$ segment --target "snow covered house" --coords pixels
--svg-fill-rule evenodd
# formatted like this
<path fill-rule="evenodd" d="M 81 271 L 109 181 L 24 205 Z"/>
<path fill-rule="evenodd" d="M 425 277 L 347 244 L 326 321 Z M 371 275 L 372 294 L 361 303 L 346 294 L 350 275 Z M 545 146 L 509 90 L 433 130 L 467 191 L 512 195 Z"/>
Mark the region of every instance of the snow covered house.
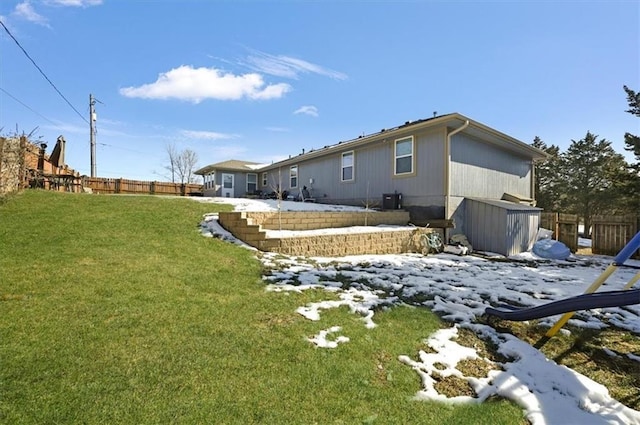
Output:
<path fill-rule="evenodd" d="M 466 209 L 465 198 L 473 198 L 475 202 L 502 200 L 530 206 L 521 223 L 517 220 L 512 222 L 512 226 L 531 225 L 531 216 L 539 216 L 540 211 L 534 207 L 534 162 L 546 158 L 545 152 L 458 113 L 453 113 L 410 122 L 369 135 L 308 151 L 279 162 L 260 167 L 250 162 L 246 169 L 237 168 L 232 185 L 242 182 L 239 190 L 228 196 L 242 196 L 254 188 L 268 193 L 278 186 L 296 196 L 305 185 L 317 202 L 407 210 L 415 224 L 424 225 L 432 221 L 453 221 L 456 227 L 450 233 L 465 233 L 465 221 L 472 219 Z M 205 196 L 209 196 L 206 185 L 207 170 L 224 172 L 219 163 L 211 165 L 195 172 L 205 176 Z M 228 182 L 230 177 L 216 176 L 214 181 Z M 481 250 L 482 241 L 470 241 Z M 473 211 L 492 211 L 474 207 Z"/>

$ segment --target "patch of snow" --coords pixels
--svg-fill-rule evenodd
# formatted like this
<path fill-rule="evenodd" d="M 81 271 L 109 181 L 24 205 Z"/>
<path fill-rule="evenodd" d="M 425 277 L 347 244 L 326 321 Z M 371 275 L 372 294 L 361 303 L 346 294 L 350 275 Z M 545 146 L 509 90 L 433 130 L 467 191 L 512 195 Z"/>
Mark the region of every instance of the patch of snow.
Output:
<path fill-rule="evenodd" d="M 343 336 L 339 336 L 333 340 L 328 339 L 329 335 L 341 331 L 342 328 L 339 326 L 334 326 L 326 330 L 322 330 L 315 336 L 307 340 L 313 343 L 318 347 L 323 348 L 337 348 L 338 344 L 341 343 L 349 342 L 350 338 Z"/>
<path fill-rule="evenodd" d="M 629 408 L 612 398 L 605 387 L 588 378 L 545 357 L 539 350 L 509 334 L 501 333 L 479 321 L 486 307 L 509 305 L 531 307 L 581 294 L 611 263 L 611 257 L 595 256 L 573 256 L 565 261 L 540 259 L 528 253 L 516 256 L 507 262 L 475 257 L 444 254 L 425 256 L 417 254 L 352 256 L 336 258 L 294 258 L 272 253 L 262 253 L 258 256 L 269 271 L 264 277 L 267 290 L 284 292 L 320 287 L 339 296 L 338 300 L 319 301 L 298 308 L 298 313 L 312 320 L 319 320 L 323 310 L 345 306 L 362 318 L 366 328 L 374 327 L 375 311 L 397 305 L 409 305 L 428 308 L 455 324 L 451 327 L 425 336 L 432 353 L 418 352 L 418 361 L 405 354 L 398 359 L 415 370 L 422 380 L 423 388 L 416 394 L 415 398 L 453 402 L 481 402 L 495 394 L 510 399 L 522 407 L 528 420 L 535 425 L 587 423 L 592 424 L 640 424 L 640 412 Z M 474 349 L 461 346 L 454 341 L 459 327 L 468 328 L 484 339 L 492 341 L 509 361 L 500 364 L 484 378 L 467 377 L 456 368 L 460 360 L 479 358 Z M 615 326 L 640 335 L 640 305 L 578 311 L 568 323 L 580 327 L 602 329 Z M 435 390 L 434 379 L 449 374 L 467 380 L 476 393 L 475 397 L 446 397 Z M 619 268 L 602 286 L 601 291 L 620 289 L 635 276 L 635 270 Z M 341 330 L 338 325 L 307 339 L 320 347 L 338 348 L 338 343 L 349 341 L 346 335 L 330 341 L 328 336 Z M 215 226 L 216 219 L 212 216 L 204 220 L 203 231 L 230 240 L 227 235 Z M 552 327 L 561 316 L 557 315 L 538 320 L 541 326 Z M 321 204 L 291 203 L 295 207 L 329 208 Z M 235 204 L 237 209 L 258 207 L 242 200 Z M 640 356 L 627 353 L 628 358 L 640 362 Z M 640 261 L 629 260 L 629 265 L 640 266 Z M 220 202 L 230 203 L 228 198 L 221 198 Z M 560 333 L 570 333 L 564 327 Z"/>

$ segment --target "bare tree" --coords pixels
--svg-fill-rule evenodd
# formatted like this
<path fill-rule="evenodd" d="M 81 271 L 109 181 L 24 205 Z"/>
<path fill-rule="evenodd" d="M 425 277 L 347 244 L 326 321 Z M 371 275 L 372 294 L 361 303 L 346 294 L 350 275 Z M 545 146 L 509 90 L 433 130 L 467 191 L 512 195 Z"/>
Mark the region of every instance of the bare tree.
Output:
<path fill-rule="evenodd" d="M 165 146 L 166 155 L 167 153 L 168 164 L 163 167 L 169 174 L 165 177 L 170 177 L 170 181 L 174 183 L 176 182 L 177 166 L 178 158 L 179 154 L 175 146 L 176 145 L 172 143 Z"/>
<path fill-rule="evenodd" d="M 282 190 L 282 181 L 281 168 L 278 168 L 278 180 L 277 184 L 274 180 L 273 174 L 270 185 L 269 185 L 276 195 L 279 226 L 279 230 L 282 230 L 282 219 L 281 214 L 282 202 L 285 191 Z"/>
<path fill-rule="evenodd" d="M 183 184 L 190 183 L 194 183 L 196 179 L 194 173 L 198 159 L 196 152 L 190 149 L 178 151 L 174 143 L 166 145 L 165 149 L 168 163 L 163 167 L 166 171 L 165 177 L 169 179 L 173 183 L 177 182 Z"/>
<path fill-rule="evenodd" d="M 194 151 L 189 149 L 185 149 L 179 153 L 176 159 L 176 172 L 182 184 L 195 182 L 195 177 L 194 173 L 198 159 L 197 153 Z"/>

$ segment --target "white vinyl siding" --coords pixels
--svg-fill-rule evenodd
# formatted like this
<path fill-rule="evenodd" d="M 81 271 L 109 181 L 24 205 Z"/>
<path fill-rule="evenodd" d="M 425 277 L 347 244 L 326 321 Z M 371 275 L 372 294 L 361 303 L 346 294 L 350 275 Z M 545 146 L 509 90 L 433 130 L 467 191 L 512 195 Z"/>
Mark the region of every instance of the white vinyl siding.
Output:
<path fill-rule="evenodd" d="M 394 175 L 412 174 L 414 171 L 414 140 L 412 136 L 396 140 L 395 139 L 394 148 Z"/>
<path fill-rule="evenodd" d="M 290 188 L 297 188 L 298 186 L 298 165 L 294 165 L 290 167 Z"/>
<path fill-rule="evenodd" d="M 341 181 L 353 181 L 355 176 L 354 171 L 354 151 L 349 151 L 351 152 L 346 152 L 342 154 L 341 175 Z"/>

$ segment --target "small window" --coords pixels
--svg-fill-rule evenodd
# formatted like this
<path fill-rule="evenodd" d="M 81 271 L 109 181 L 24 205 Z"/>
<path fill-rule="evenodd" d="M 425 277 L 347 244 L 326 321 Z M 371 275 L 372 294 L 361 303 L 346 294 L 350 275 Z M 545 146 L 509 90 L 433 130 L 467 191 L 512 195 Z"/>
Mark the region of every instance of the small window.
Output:
<path fill-rule="evenodd" d="M 297 188 L 298 186 L 298 165 L 294 165 L 290 167 L 290 188 Z"/>
<path fill-rule="evenodd" d="M 413 160 L 414 144 L 413 137 L 408 137 L 406 138 L 395 140 L 395 163 L 394 174 L 397 175 L 413 173 Z"/>
<path fill-rule="evenodd" d="M 268 174 L 267 172 L 263 172 L 262 175 L 262 187 L 267 187 L 268 185 Z"/>
<path fill-rule="evenodd" d="M 349 151 L 351 152 L 346 152 L 342 154 L 341 178 L 342 181 L 350 181 L 354 180 L 354 151 Z"/>
<path fill-rule="evenodd" d="M 208 174 L 204 175 L 205 187 L 206 188 L 212 188 L 214 183 L 214 174 L 212 173 L 210 174 Z"/>
<path fill-rule="evenodd" d="M 226 189 L 232 189 L 233 187 L 233 178 L 234 176 L 230 174 L 223 174 L 223 188 Z"/>
<path fill-rule="evenodd" d="M 257 190 L 257 174 L 253 173 L 248 173 L 247 176 L 247 192 L 251 194 L 256 192 Z"/>

